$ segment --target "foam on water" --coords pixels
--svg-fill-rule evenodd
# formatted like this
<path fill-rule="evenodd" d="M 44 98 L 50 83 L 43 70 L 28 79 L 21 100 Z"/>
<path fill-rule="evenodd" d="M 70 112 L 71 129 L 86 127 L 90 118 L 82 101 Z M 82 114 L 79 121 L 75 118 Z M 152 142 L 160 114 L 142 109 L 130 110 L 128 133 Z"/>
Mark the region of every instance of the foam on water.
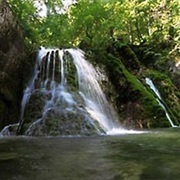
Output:
<path fill-rule="evenodd" d="M 140 131 L 136 130 L 129 130 L 121 128 L 115 128 L 111 129 L 111 130 L 106 132 L 107 135 L 112 135 L 110 136 L 117 135 L 132 134 L 141 134 L 148 133 L 148 131 L 142 131 L 138 130 Z"/>

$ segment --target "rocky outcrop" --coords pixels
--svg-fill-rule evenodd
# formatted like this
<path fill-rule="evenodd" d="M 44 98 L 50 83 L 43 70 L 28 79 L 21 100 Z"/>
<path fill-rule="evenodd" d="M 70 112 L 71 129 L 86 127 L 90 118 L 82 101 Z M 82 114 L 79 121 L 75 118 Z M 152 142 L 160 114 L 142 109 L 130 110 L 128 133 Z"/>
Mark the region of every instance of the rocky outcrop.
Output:
<path fill-rule="evenodd" d="M 21 27 L 19 26 L 13 13 L 5 0 L 1 0 L 0 3 L 0 130 L 6 125 L 17 122 L 19 117 L 20 107 L 20 100 L 22 96 L 22 92 L 25 74 L 27 67 L 25 67 L 25 62 L 26 54 L 24 42 L 23 33 Z"/>
<path fill-rule="evenodd" d="M 106 62 L 106 68 L 111 82 L 116 92 L 111 96 L 111 93 L 108 93 L 111 97 L 108 99 L 113 99 L 113 103 L 117 108 L 118 112 L 121 122 L 125 127 L 130 128 L 143 128 L 166 127 L 171 126 L 167 119 L 165 112 L 159 104 L 156 95 L 152 91 L 147 85 L 145 81 L 146 77 L 152 79 L 160 93 L 162 97 L 164 106 L 165 106 L 172 120 L 175 125 L 179 125 L 180 113 L 180 104 L 179 106 L 180 99 L 180 95 L 178 89 L 178 75 L 177 71 L 171 75 L 168 69 L 168 56 L 166 56 L 153 49 L 151 45 L 147 45 L 131 46 L 125 45 L 121 42 L 115 41 L 107 50 L 107 55 L 104 56 L 103 62 Z"/>

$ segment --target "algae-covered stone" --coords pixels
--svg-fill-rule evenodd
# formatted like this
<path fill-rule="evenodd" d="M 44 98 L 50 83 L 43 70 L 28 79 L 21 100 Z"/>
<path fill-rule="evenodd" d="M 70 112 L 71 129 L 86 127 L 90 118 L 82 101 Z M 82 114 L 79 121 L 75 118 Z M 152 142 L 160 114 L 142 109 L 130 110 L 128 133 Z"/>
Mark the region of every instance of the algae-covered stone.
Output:
<path fill-rule="evenodd" d="M 127 69 L 121 61 L 121 59 L 109 54 L 109 56 L 108 56 L 110 60 L 109 68 L 111 68 L 111 76 L 113 77 L 109 77 L 114 80 L 112 81 L 116 88 L 119 92 L 119 96 L 117 98 L 117 103 L 118 103 L 117 107 L 119 107 L 119 112 L 123 118 L 121 118 L 122 123 L 127 127 L 141 128 L 164 127 L 170 126 L 167 119 L 164 111 L 161 107 L 156 99 L 149 89 L 144 83 L 137 79 L 137 77 L 129 71 Z M 134 111 L 140 112 L 139 115 Z"/>
<path fill-rule="evenodd" d="M 93 121 L 85 112 L 80 110 L 81 109 L 63 109 L 55 107 L 51 109 L 50 109 L 45 116 L 40 119 L 39 119 L 34 123 L 30 125 L 25 133 L 26 135 L 35 136 L 60 136 L 65 135 L 63 136 L 76 135 L 90 135 L 99 133 Z"/>
<path fill-rule="evenodd" d="M 175 85 L 174 85 L 172 81 L 166 74 L 159 72 L 155 70 L 151 70 L 147 71 L 146 75 L 150 77 L 154 82 L 162 98 L 162 102 L 165 106 L 173 121 L 176 125 L 180 124 L 180 120 L 179 122 L 180 116 L 180 95 L 179 91 Z"/>

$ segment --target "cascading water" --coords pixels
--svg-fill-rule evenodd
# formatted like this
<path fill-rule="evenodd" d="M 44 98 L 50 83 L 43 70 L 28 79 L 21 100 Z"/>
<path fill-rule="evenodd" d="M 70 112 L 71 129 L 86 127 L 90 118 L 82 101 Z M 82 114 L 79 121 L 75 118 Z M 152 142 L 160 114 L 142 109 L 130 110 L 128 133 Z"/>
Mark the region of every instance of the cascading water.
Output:
<path fill-rule="evenodd" d="M 18 132 L 19 134 L 32 135 L 80 135 L 99 134 L 104 133 L 112 135 L 114 134 L 135 133 L 142 133 L 137 131 L 130 131 L 123 129 L 119 126 L 118 119 L 115 111 L 111 105 L 108 102 L 98 82 L 99 75 L 92 65 L 87 61 L 85 60 L 83 51 L 76 49 L 49 49 L 41 48 L 38 54 L 37 60 L 32 78 L 24 92 L 24 96 L 22 100 L 21 114 Z"/>
<path fill-rule="evenodd" d="M 23 100 L 22 98 L 21 105 L 21 109 L 20 120 L 20 124 L 18 128 L 18 132 L 20 127 L 21 127 L 24 116 L 25 106 L 26 108 L 27 103 L 28 103 L 32 93 L 34 91 L 35 87 L 34 88 L 35 82 L 36 78 L 37 80 L 38 72 L 38 66 L 39 62 L 36 62 L 33 74 L 25 90 L 24 91 Z M 38 55 L 37 59 L 39 60 L 43 58 L 44 54 L 45 52 L 46 54 L 46 51 L 43 47 L 42 49 L 38 54 Z"/>
<path fill-rule="evenodd" d="M 167 118 L 169 122 L 172 127 L 177 127 L 176 124 L 175 126 L 171 119 L 168 113 L 166 108 L 162 102 L 163 102 L 160 94 L 158 90 L 153 83 L 151 79 L 147 78 L 145 78 L 146 84 L 148 84 L 153 91 L 156 95 L 157 96 L 157 100 L 159 104 L 163 109 L 165 112 Z"/>
<path fill-rule="evenodd" d="M 69 49 L 68 52 L 72 55 L 77 71 L 79 87 L 79 92 L 83 99 L 86 105 L 86 109 L 93 118 L 99 122 L 102 127 L 106 132 L 111 130 L 111 129 L 115 127 L 115 121 L 117 121 L 117 116 L 115 112 L 112 107 L 111 107 L 107 101 L 103 92 L 98 82 L 98 75 L 96 71 L 90 63 L 89 63 L 84 59 L 83 52 L 79 50 L 78 51 L 74 51 L 74 49 Z"/>

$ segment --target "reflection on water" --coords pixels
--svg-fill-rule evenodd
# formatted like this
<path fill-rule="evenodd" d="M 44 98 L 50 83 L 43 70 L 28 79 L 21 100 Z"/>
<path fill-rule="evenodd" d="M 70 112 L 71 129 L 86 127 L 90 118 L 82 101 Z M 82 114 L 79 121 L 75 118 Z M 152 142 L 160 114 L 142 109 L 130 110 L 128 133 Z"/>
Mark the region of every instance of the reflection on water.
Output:
<path fill-rule="evenodd" d="M 150 179 L 154 180 L 165 179 L 180 179 L 180 136 L 179 129 L 170 129 L 168 130 L 162 130 L 154 132 L 142 134 L 134 134 L 114 136 L 79 137 L 59 138 L 41 138 L 19 137 L 12 137 L 0 138 L 0 179 L 3 180 L 122 180 L 146 180 Z"/>

